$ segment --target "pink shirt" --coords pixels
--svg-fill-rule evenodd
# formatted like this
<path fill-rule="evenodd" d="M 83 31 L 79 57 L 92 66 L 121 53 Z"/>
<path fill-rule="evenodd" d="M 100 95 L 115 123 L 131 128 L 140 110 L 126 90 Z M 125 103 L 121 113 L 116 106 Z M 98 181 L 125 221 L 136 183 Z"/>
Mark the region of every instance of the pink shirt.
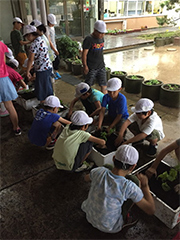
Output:
<path fill-rule="evenodd" d="M 4 43 L 0 41 L 0 78 L 7 77 L 8 75 L 8 73 L 5 61 L 4 60 L 5 52 L 8 52 L 8 48 L 7 47 Z"/>
<path fill-rule="evenodd" d="M 9 76 L 9 77 L 13 83 L 14 85 L 15 86 L 17 82 L 23 79 L 23 77 L 17 72 L 12 68 L 10 66 L 6 65 Z"/>

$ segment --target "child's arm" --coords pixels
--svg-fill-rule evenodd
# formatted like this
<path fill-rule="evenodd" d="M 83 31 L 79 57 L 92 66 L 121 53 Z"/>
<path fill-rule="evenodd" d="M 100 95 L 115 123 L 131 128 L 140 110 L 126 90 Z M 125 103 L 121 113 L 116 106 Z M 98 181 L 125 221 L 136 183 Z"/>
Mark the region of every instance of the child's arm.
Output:
<path fill-rule="evenodd" d="M 127 128 L 131 123 L 130 120 L 127 119 L 123 124 L 121 127 L 120 131 L 119 132 L 118 136 L 115 141 L 115 145 L 118 146 L 122 143 L 123 139 L 124 133 Z"/>
<path fill-rule="evenodd" d="M 121 120 L 122 116 L 122 114 L 118 114 L 114 120 L 106 130 L 108 133 L 110 129 L 116 126 L 117 123 Z"/>
<path fill-rule="evenodd" d="M 96 110 L 88 116 L 92 117 L 98 115 L 101 109 L 101 102 L 99 101 L 95 101 L 94 103 L 96 107 Z"/>
<path fill-rule="evenodd" d="M 48 36 L 49 41 L 51 49 L 53 50 L 56 55 L 59 55 L 59 53 L 57 49 L 56 49 L 52 43 L 51 38 L 50 40 L 50 36 Z"/>
<path fill-rule="evenodd" d="M 150 215 L 154 214 L 155 210 L 155 206 L 153 198 L 150 192 L 150 190 L 148 184 L 148 180 L 146 176 L 142 174 L 138 174 L 137 176 L 139 180 L 141 185 L 141 189 L 144 195 L 144 196 L 141 201 L 140 201 L 135 204 L 140 208 L 146 213 Z"/>
<path fill-rule="evenodd" d="M 79 99 L 77 96 L 76 98 L 75 98 L 71 101 L 69 110 L 68 115 L 68 117 L 69 119 L 72 114 L 73 108 L 75 104 Z"/>
<path fill-rule="evenodd" d="M 71 124 L 71 121 L 69 121 L 61 117 L 58 119 L 58 122 L 65 124 Z"/>
<path fill-rule="evenodd" d="M 84 179 L 86 182 L 90 182 L 91 181 L 90 176 L 90 174 L 86 174 L 84 177 Z"/>
<path fill-rule="evenodd" d="M 28 79 L 32 78 L 32 76 L 30 72 L 34 59 L 35 53 L 33 53 L 29 52 L 29 56 L 27 66 L 26 74 L 28 78 Z"/>
<path fill-rule="evenodd" d="M 101 129 L 102 124 L 104 117 L 106 108 L 105 107 L 101 107 L 101 109 L 99 115 L 98 129 Z"/>
<path fill-rule="evenodd" d="M 139 141 L 147 137 L 147 134 L 146 134 L 142 132 L 143 133 L 140 133 L 135 136 L 124 142 L 123 143 L 123 144 L 127 144 Z"/>
<path fill-rule="evenodd" d="M 84 71 L 84 73 L 86 76 L 89 71 L 89 69 L 87 65 L 87 56 L 89 49 L 83 49 L 82 56 L 82 60 Z"/>
<path fill-rule="evenodd" d="M 104 146 L 106 143 L 106 141 L 102 139 L 95 137 L 91 135 L 88 140 L 97 144 Z"/>

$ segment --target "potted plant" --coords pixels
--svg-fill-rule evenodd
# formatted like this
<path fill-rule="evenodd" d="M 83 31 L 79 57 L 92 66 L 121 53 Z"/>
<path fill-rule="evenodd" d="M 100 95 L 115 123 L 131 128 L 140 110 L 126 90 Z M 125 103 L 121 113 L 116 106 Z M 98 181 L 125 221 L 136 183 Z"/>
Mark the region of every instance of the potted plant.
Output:
<path fill-rule="evenodd" d="M 77 59 L 73 61 L 72 64 L 72 72 L 74 75 L 78 75 L 82 74 L 82 61 L 79 59 Z"/>
<path fill-rule="evenodd" d="M 156 210 L 154 215 L 167 225 L 169 228 L 173 228 L 179 221 L 180 208 L 179 203 L 179 196 L 177 190 L 177 184 L 179 184 L 180 170 L 180 166 L 174 167 L 170 167 L 166 162 L 162 161 L 161 161 L 157 169 L 157 176 L 153 175 L 149 181 L 149 187 L 155 202 Z M 137 173 L 141 173 L 145 174 L 146 171 L 154 161 L 154 159 L 146 164 L 133 172 L 133 175 L 136 175 Z"/>
<path fill-rule="evenodd" d="M 110 78 L 115 77 L 119 78 L 120 80 L 121 78 L 122 83 L 122 87 L 126 86 L 125 85 L 126 78 L 127 74 L 125 71 L 113 71 L 112 73 L 111 71 Z"/>
<path fill-rule="evenodd" d="M 105 67 L 106 72 L 106 76 L 107 82 L 110 78 L 111 69 L 109 67 Z"/>
<path fill-rule="evenodd" d="M 66 60 L 65 58 L 66 68 L 67 71 L 72 71 L 72 62 L 75 60 L 71 58 L 67 58 Z"/>
<path fill-rule="evenodd" d="M 137 94 L 141 92 L 141 87 L 143 80 L 144 82 L 144 77 L 139 75 L 128 75 L 127 77 L 126 75 L 125 90 L 128 93 L 133 93 Z"/>
<path fill-rule="evenodd" d="M 143 97 L 151 99 L 153 101 L 159 100 L 160 92 L 161 85 L 164 83 L 156 79 L 152 79 L 150 80 L 146 80 L 142 82 L 141 98 L 142 97 Z"/>
<path fill-rule="evenodd" d="M 160 92 L 160 96 L 159 100 L 160 104 L 170 107 L 179 108 L 180 106 L 180 85 L 178 84 L 168 83 L 170 84 L 163 84 L 161 87 Z"/>

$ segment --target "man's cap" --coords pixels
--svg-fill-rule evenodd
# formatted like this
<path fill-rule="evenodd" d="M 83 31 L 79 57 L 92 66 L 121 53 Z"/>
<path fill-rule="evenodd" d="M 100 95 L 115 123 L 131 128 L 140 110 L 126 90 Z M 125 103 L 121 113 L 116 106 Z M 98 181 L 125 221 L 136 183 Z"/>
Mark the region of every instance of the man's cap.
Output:
<path fill-rule="evenodd" d="M 114 77 L 114 78 L 109 79 L 107 83 L 107 91 L 115 91 L 119 90 L 122 86 L 122 81 L 118 78 Z"/>
<path fill-rule="evenodd" d="M 128 145 L 121 145 L 121 147 L 120 145 L 116 151 L 115 155 L 115 159 L 125 164 L 133 165 L 137 163 L 139 158 L 139 154 L 137 150 L 132 146 Z"/>
<path fill-rule="evenodd" d="M 22 67 L 27 68 L 28 58 L 26 58 L 23 65 L 22 66 Z M 33 66 L 34 62 L 34 60 L 32 64 Z"/>
<path fill-rule="evenodd" d="M 87 83 L 82 82 L 80 83 L 76 86 L 76 92 L 75 97 L 79 97 L 87 92 L 89 92 L 87 91 L 91 88 L 90 87 Z"/>
<path fill-rule="evenodd" d="M 13 22 L 17 22 L 23 24 L 24 25 L 23 21 L 18 17 L 14 17 L 16 18 L 13 18 Z"/>
<path fill-rule="evenodd" d="M 11 63 L 13 63 L 18 69 L 19 63 L 15 58 L 12 58 L 8 61 Z"/>
<path fill-rule="evenodd" d="M 96 21 L 94 25 L 94 30 L 95 28 L 98 32 L 102 33 L 106 33 L 107 32 L 106 27 L 106 23 L 104 21 L 100 20 L 99 20 L 97 21 Z"/>
<path fill-rule="evenodd" d="M 142 98 L 136 103 L 135 107 L 133 107 L 132 106 L 131 111 L 136 113 L 147 112 L 151 110 L 154 106 L 154 104 L 150 99 L 146 98 Z"/>
<path fill-rule="evenodd" d="M 37 31 L 37 28 L 34 26 L 30 25 L 26 25 L 24 28 L 24 32 L 23 36 L 25 36 L 26 35 Z"/>
<path fill-rule="evenodd" d="M 81 110 L 77 111 L 75 111 L 71 116 L 71 121 L 74 125 L 81 126 L 88 124 L 91 124 L 93 122 L 93 118 L 88 116 L 87 113 Z"/>
<path fill-rule="evenodd" d="M 50 23 L 54 25 L 57 24 L 56 17 L 54 14 L 48 14 L 48 18 L 47 19 Z"/>
<path fill-rule="evenodd" d="M 41 25 L 42 25 L 42 22 L 38 21 L 40 20 L 35 19 L 29 24 L 31 25 L 36 27 L 36 28 Z"/>
<path fill-rule="evenodd" d="M 58 99 L 56 96 L 52 95 L 50 96 L 49 96 L 45 99 L 44 104 L 44 106 L 48 106 L 53 108 L 56 107 L 64 108 L 60 103 L 59 97 Z"/>
<path fill-rule="evenodd" d="M 9 57 L 7 58 L 12 59 L 13 58 L 14 59 L 13 53 L 11 49 L 9 48 L 8 47 L 8 52 L 5 53 L 6 57 Z"/>

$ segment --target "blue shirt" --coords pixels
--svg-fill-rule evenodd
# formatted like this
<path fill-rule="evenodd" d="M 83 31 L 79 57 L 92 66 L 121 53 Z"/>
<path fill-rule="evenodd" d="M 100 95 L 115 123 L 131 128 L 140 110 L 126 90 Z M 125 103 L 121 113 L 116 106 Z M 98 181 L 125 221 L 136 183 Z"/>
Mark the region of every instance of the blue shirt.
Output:
<path fill-rule="evenodd" d="M 95 103 L 93 102 L 100 101 L 101 104 L 103 99 L 104 94 L 101 92 L 95 89 L 92 89 L 92 93 L 89 97 L 89 101 Z"/>
<path fill-rule="evenodd" d="M 42 109 L 40 109 L 36 114 L 34 119 L 30 131 L 29 129 L 28 135 L 30 142 L 38 146 L 44 146 L 46 143 L 48 135 L 54 131 L 54 127 L 51 125 L 54 123 L 61 117 L 57 114 L 46 111 Z"/>
<path fill-rule="evenodd" d="M 86 217 L 89 223 L 91 223 L 93 226 L 101 231 L 114 233 L 118 232 L 122 229 L 122 225 L 124 224 L 123 220 L 122 211 L 122 206 L 125 201 L 129 199 L 136 203 L 142 200 L 143 196 L 142 190 L 133 182 L 129 180 L 124 177 L 113 174 L 109 169 L 103 167 L 99 167 L 91 170 L 90 175 L 91 181 L 91 186 L 88 197 L 82 204 L 81 209 L 86 213 Z"/>
<path fill-rule="evenodd" d="M 123 94 L 119 93 L 118 96 L 119 97 L 115 100 L 112 99 L 109 95 L 110 94 L 105 94 L 103 98 L 102 105 L 102 107 L 106 107 L 108 104 L 108 115 L 114 120 L 117 116 L 118 114 L 122 114 L 122 118 L 127 119 L 129 115 L 128 113 L 127 106 L 127 102 L 126 98 Z"/>

